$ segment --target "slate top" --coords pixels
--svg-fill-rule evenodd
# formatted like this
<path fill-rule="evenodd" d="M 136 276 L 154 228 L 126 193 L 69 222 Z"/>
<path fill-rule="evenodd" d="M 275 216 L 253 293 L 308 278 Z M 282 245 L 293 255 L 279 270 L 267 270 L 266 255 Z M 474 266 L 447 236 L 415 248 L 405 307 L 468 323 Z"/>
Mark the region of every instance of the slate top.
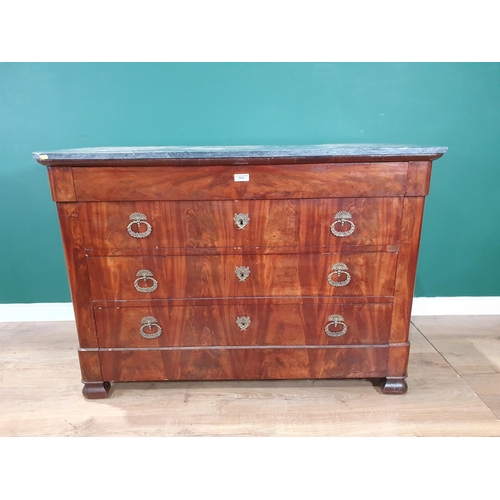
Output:
<path fill-rule="evenodd" d="M 99 147 L 93 148 L 71 149 L 33 153 L 33 157 L 40 162 L 83 160 L 121 160 L 140 159 L 144 160 L 155 159 L 207 159 L 230 158 L 255 158 L 320 157 L 358 157 L 362 156 L 379 157 L 417 156 L 422 157 L 439 157 L 447 151 L 448 147 L 426 147 L 407 145 L 353 144 L 322 144 L 320 145 L 301 145 L 219 146 L 173 146 L 151 147 Z"/>

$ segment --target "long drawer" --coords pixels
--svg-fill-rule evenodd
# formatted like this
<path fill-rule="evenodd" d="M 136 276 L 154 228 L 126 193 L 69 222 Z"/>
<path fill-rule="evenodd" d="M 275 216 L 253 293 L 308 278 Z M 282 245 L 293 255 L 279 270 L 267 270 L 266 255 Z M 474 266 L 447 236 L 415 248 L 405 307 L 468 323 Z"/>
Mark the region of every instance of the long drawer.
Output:
<path fill-rule="evenodd" d="M 211 305 L 148 307 L 94 307 L 94 314 L 100 347 L 143 347 L 216 346 L 296 345 L 385 344 L 389 339 L 392 303 L 368 304 L 334 304 L 330 303 L 300 304 L 251 303 L 215 306 Z"/>
<path fill-rule="evenodd" d="M 389 348 L 385 346 L 368 346 L 336 347 L 315 348 L 180 348 L 168 348 L 152 350 L 103 349 L 99 351 L 103 379 L 109 381 L 201 380 L 285 379 L 328 378 L 365 378 L 386 376 Z"/>
<path fill-rule="evenodd" d="M 324 164 L 193 166 L 188 168 L 176 166 L 129 166 L 109 168 L 93 167 L 72 167 L 76 201 L 203 200 L 267 199 L 392 196 L 401 196 L 405 195 L 408 166 L 408 162 L 394 162 L 378 163 L 363 164 L 347 163 Z"/>
<path fill-rule="evenodd" d="M 265 200 L 214 201 L 80 203 L 79 209 L 84 238 L 85 249 L 100 249 L 102 253 L 115 253 L 121 249 L 182 248 L 212 248 L 245 247 L 313 246 L 334 248 L 343 245 L 386 245 L 397 244 L 401 217 L 402 198 L 359 198 Z"/>
<path fill-rule="evenodd" d="M 397 252 L 367 252 L 365 253 L 323 254 L 218 255 L 182 256 L 88 257 L 88 264 L 92 296 L 94 301 L 111 300 L 141 300 L 181 298 L 303 296 L 329 297 L 334 296 L 393 296 L 397 256 Z"/>

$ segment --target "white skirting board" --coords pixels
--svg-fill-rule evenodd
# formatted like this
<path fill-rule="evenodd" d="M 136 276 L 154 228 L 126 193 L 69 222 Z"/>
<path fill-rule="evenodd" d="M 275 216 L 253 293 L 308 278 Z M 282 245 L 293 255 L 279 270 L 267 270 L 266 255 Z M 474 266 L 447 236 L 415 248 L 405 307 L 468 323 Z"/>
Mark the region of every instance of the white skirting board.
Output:
<path fill-rule="evenodd" d="M 55 321 L 74 321 L 75 319 L 72 303 L 42 303 L 20 304 L 0 304 L 0 322 L 32 322 Z"/>
<path fill-rule="evenodd" d="M 500 297 L 444 297 L 426 298 L 428 297 L 413 298 L 412 316 L 434 316 L 457 315 L 467 316 L 474 315 L 500 315 Z"/>
<path fill-rule="evenodd" d="M 413 300 L 412 316 L 471 315 L 500 315 L 500 297 L 442 297 L 428 298 L 422 297 Z M 54 321 L 74 321 L 74 315 L 72 303 L 35 303 L 33 304 L 0 304 L 0 322 L 31 322 Z"/>

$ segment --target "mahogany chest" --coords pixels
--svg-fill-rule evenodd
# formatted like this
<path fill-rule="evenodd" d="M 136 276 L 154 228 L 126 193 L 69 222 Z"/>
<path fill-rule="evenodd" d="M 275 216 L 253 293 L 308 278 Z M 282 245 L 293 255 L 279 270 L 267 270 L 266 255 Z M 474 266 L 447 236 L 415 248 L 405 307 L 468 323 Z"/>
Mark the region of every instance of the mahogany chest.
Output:
<path fill-rule="evenodd" d="M 35 159 L 48 167 L 52 196 L 57 205 L 76 320 L 84 397 L 107 398 L 110 382 L 128 381 L 356 378 L 380 378 L 383 393 L 405 393 L 409 348 L 408 335 L 424 202 L 429 190 L 432 161 L 443 155 L 448 148 L 362 145 L 303 146 L 100 148 L 34 153 Z"/>

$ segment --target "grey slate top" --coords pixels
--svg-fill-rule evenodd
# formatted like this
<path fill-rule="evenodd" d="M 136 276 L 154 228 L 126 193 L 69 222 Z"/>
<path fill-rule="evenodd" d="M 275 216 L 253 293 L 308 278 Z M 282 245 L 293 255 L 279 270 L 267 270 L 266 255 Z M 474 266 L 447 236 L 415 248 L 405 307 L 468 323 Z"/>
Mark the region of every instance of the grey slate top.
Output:
<path fill-rule="evenodd" d="M 384 157 L 407 156 L 429 156 L 442 155 L 447 151 L 448 147 L 426 147 L 407 145 L 351 144 L 323 144 L 321 145 L 301 145 L 219 146 L 173 146 L 151 147 L 103 147 L 61 150 L 44 152 L 34 152 L 33 156 L 37 161 L 64 160 L 117 160 L 140 159 L 206 159 L 229 158 L 261 158 L 272 157 L 276 158 L 299 157 L 356 157 L 363 156 Z"/>

